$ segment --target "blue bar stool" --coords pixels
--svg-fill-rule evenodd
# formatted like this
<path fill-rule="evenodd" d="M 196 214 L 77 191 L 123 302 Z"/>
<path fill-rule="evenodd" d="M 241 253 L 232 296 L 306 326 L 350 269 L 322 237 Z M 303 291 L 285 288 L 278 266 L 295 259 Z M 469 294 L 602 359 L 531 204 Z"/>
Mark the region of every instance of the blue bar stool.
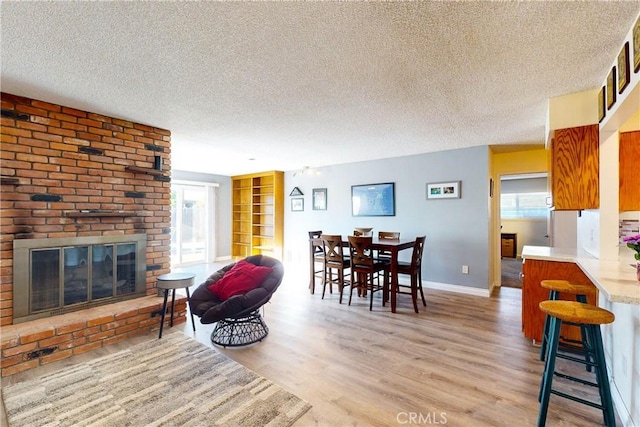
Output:
<path fill-rule="evenodd" d="M 539 304 L 540 309 L 550 317 L 550 323 L 545 367 L 542 378 L 539 396 L 540 406 L 537 425 L 541 427 L 545 426 L 550 396 L 552 394 L 602 410 L 605 424 L 609 427 L 615 427 L 615 416 L 609 383 L 603 346 L 600 325 L 612 323 L 615 318 L 614 314 L 604 309 L 591 305 L 579 302 L 559 300 L 557 301 L 544 301 Z M 585 350 L 587 357 L 583 359 L 557 353 L 560 336 L 560 329 L 563 323 L 584 327 L 586 338 L 582 340 L 586 345 Z M 553 375 L 577 382 L 583 385 L 599 388 L 600 404 L 556 390 L 552 389 Z M 595 369 L 595 383 L 568 375 L 555 372 L 556 356 L 575 362 L 590 365 Z"/>
<path fill-rule="evenodd" d="M 575 295 L 576 301 L 587 304 L 587 296 L 595 296 L 595 288 L 590 285 L 572 283 L 566 280 L 541 280 L 541 287 L 549 290 L 548 300 L 560 300 L 560 293 Z M 550 321 L 550 317 L 546 314 L 540 350 L 540 360 L 544 362 L 547 349 Z M 582 339 L 580 343 L 582 347 L 576 347 L 564 342 L 560 344 L 560 349 L 576 353 L 582 353 L 582 348 L 585 344 L 586 335 L 583 327 L 581 327 L 581 333 Z M 587 364 L 587 371 L 591 371 L 591 366 Z"/>

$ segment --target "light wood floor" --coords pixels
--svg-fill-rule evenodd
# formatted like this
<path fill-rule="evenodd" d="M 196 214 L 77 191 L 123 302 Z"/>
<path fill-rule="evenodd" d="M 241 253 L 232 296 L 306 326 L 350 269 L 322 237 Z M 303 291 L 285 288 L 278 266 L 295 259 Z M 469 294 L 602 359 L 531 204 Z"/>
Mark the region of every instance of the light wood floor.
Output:
<path fill-rule="evenodd" d="M 271 333 L 262 343 L 239 349 L 216 349 L 309 402 L 314 407 L 294 425 L 299 426 L 380 426 L 445 424 L 451 426 L 531 426 L 536 424 L 538 408 L 537 396 L 543 365 L 538 359 L 538 349 L 522 336 L 520 319 L 521 290 L 504 288 L 489 298 L 425 289 L 428 307 L 417 314 L 413 313 L 409 295 L 400 295 L 398 313 L 393 314 L 375 298 L 373 311 L 369 312 L 367 299 L 354 296 L 353 306 L 339 305 L 336 291 L 321 301 L 321 290 L 309 295 L 305 270 L 288 269 L 283 283 L 265 309 L 264 316 Z M 602 426 L 601 411 L 552 395 L 547 426 Z M 3 379 L 4 384 L 28 379 L 40 373 L 74 363 L 74 359 L 69 359 Z M 202 325 L 196 320 L 196 339 L 211 347 L 209 337 L 214 325 Z M 92 353 L 119 351 L 130 343 L 116 344 Z M 189 322 L 175 327 L 194 337 Z M 589 392 L 588 397 L 595 399 L 597 395 Z M 77 358 L 93 357 L 85 353 Z"/>

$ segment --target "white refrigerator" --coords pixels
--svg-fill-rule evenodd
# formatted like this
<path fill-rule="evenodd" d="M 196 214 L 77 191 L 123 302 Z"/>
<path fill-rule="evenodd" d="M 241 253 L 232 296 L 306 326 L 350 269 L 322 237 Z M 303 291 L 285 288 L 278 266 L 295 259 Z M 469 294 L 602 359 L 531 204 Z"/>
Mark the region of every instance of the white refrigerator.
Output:
<path fill-rule="evenodd" d="M 547 225 L 548 245 L 553 247 L 573 249 L 577 249 L 577 211 L 567 211 L 549 210 Z"/>

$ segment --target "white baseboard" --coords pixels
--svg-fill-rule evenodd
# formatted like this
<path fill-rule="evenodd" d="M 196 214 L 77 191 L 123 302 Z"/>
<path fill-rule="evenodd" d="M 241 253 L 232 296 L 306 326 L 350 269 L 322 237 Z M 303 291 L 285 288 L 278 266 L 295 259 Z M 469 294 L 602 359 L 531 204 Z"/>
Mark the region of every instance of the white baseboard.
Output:
<path fill-rule="evenodd" d="M 427 281 L 423 281 L 423 287 L 428 288 L 459 293 L 472 295 L 486 297 L 490 297 L 490 291 L 487 289 L 483 289 L 465 286 L 436 282 Z"/>

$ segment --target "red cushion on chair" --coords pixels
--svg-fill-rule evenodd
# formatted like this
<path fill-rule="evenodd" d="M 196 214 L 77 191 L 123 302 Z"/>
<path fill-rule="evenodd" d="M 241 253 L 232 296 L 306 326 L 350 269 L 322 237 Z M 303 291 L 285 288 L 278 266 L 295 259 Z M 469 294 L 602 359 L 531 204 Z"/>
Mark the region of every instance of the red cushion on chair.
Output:
<path fill-rule="evenodd" d="M 258 287 L 262 282 L 272 271 L 271 267 L 260 266 L 241 260 L 239 260 L 222 278 L 207 288 L 222 301 L 224 301 L 235 295 L 245 294 L 249 291 Z"/>

